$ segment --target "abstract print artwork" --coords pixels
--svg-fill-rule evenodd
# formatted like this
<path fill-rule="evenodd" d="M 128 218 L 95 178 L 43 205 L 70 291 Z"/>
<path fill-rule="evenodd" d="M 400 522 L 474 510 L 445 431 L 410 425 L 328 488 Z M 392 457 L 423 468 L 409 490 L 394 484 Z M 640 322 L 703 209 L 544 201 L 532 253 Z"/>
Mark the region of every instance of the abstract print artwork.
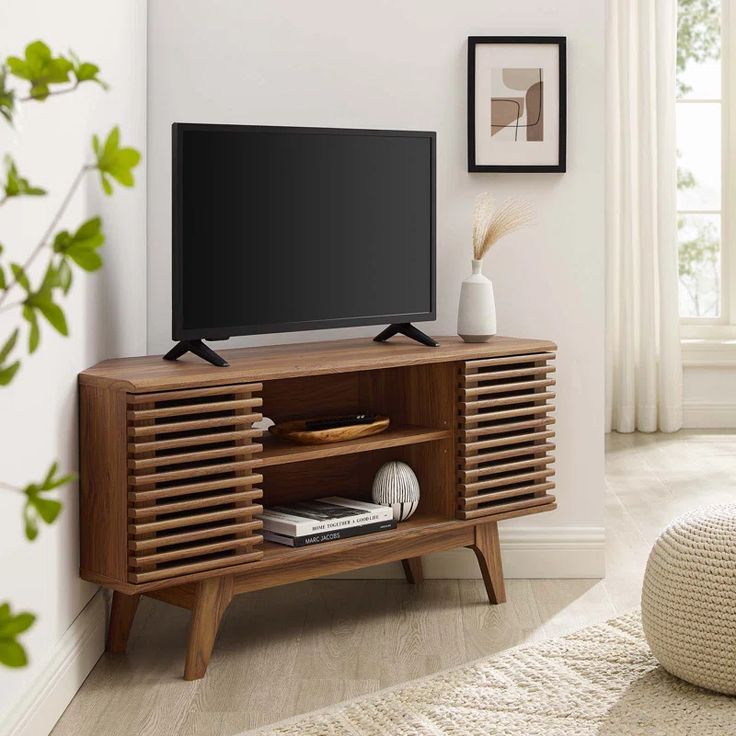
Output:
<path fill-rule="evenodd" d="M 491 74 L 492 97 L 490 101 L 491 109 L 491 135 L 511 141 L 542 141 L 544 136 L 543 103 L 543 68 L 493 68 Z"/>
<path fill-rule="evenodd" d="M 468 42 L 468 171 L 473 172 L 564 172 L 566 168 L 566 41 L 564 37 L 469 37 Z"/>

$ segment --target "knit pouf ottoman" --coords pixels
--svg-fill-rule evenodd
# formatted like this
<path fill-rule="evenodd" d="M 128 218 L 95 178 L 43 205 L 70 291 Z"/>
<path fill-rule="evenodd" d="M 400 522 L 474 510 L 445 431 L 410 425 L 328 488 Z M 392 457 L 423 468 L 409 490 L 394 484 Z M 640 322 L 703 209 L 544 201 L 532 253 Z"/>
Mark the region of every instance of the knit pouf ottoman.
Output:
<path fill-rule="evenodd" d="M 690 683 L 726 694 L 736 694 L 736 504 L 706 507 L 678 518 L 657 539 L 648 559 L 642 593 L 642 622 L 645 635 L 654 656 L 668 672 Z"/>

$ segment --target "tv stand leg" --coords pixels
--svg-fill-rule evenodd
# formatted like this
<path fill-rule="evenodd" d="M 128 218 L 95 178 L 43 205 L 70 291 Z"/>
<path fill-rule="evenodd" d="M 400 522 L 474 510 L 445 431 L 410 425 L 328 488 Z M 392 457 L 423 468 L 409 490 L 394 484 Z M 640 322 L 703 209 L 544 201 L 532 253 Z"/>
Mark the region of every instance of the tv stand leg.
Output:
<path fill-rule="evenodd" d="M 380 342 L 384 342 L 397 334 L 403 335 L 420 343 L 429 347 L 438 347 L 439 345 L 435 340 L 418 329 L 410 323 L 394 323 L 390 325 L 374 338 L 374 341 Z"/>
<path fill-rule="evenodd" d="M 201 340 L 185 340 L 178 343 L 162 358 L 166 360 L 174 361 L 181 357 L 188 352 L 190 352 L 217 367 L 226 367 L 230 365 L 227 362 Z"/>
<path fill-rule="evenodd" d="M 204 678 L 222 617 L 233 596 L 233 576 L 220 576 L 199 581 L 196 585 L 185 666 L 184 679 L 190 681 Z"/>
<path fill-rule="evenodd" d="M 402 564 L 406 578 L 408 583 L 413 584 L 418 584 L 422 583 L 424 579 L 423 577 L 422 562 L 421 557 L 415 557 L 413 558 L 403 559 Z"/>
<path fill-rule="evenodd" d="M 130 633 L 139 602 L 140 595 L 127 595 L 114 590 L 111 607 L 106 649 L 109 653 L 118 654 L 125 654 Z"/>
<path fill-rule="evenodd" d="M 503 575 L 497 522 L 477 524 L 474 531 L 475 537 L 474 544 L 470 545 L 476 555 L 490 603 L 495 604 L 506 603 L 505 585 Z"/>

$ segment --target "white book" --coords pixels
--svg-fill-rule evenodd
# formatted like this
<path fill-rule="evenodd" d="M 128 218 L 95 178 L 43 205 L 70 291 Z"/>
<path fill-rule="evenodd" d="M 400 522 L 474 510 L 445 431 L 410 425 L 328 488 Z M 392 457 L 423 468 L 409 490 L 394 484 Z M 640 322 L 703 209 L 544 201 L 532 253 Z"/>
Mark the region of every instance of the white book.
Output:
<path fill-rule="evenodd" d="M 264 530 L 295 537 L 375 523 L 393 518 L 393 513 L 391 507 L 340 497 L 328 497 L 281 506 L 266 507 L 258 518 L 262 519 Z"/>

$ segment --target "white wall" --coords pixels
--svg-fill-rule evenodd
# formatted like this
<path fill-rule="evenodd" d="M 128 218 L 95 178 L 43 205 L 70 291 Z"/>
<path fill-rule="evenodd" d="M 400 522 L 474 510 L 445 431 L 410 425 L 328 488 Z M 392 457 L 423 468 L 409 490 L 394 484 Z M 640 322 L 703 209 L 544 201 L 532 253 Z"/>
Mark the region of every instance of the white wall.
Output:
<path fill-rule="evenodd" d="M 508 239 L 487 259 L 486 272 L 494 281 L 501 334 L 555 339 L 559 345 L 558 478 L 560 511 L 511 522 L 518 527 L 545 528 L 546 539 L 597 539 L 594 544 L 575 548 L 590 575 L 602 573 L 603 423 L 603 148 L 603 0 L 518 0 L 512 3 L 495 0 L 374 0 L 368 3 L 342 0 L 243 2 L 239 0 L 179 0 L 174 13 L 168 0 L 149 1 L 149 81 L 148 106 L 149 177 L 148 238 L 149 245 L 148 352 L 162 352 L 170 346 L 170 124 L 175 121 L 437 130 L 438 136 L 438 321 L 419 326 L 435 334 L 454 334 L 460 283 L 471 267 L 469 233 L 474 194 L 484 190 L 529 198 L 538 212 L 539 227 Z M 568 174 L 468 174 L 466 164 L 466 36 L 481 35 L 566 35 L 568 39 Z M 376 327 L 232 340 L 227 346 L 376 334 Z M 553 574 L 544 564 L 550 555 L 539 553 L 534 566 L 517 566 L 519 574 Z"/>
<path fill-rule="evenodd" d="M 80 165 L 91 160 L 91 133 L 105 133 L 118 122 L 125 142 L 145 149 L 146 7 L 144 0 L 117 0 L 101 3 L 94 0 L 5 0 L 0 7 L 0 54 L 19 54 L 28 42 L 41 38 L 59 53 L 73 48 L 82 58 L 97 62 L 111 87 L 108 93 L 90 84 L 72 94 L 24 105 L 14 130 L 0 120 L 0 153 L 12 152 L 23 174 L 49 190 L 49 197 L 7 203 L 0 211 L 0 237 L 9 259 L 22 260 L 40 238 Z M 137 189 L 118 191 L 112 199 L 103 196 L 96 178 L 89 176 L 59 226 L 73 228 L 96 213 L 102 215 L 107 236 L 104 271 L 88 276 L 76 271 L 74 287 L 64 304 L 72 337 L 64 339 L 44 324 L 41 347 L 35 355 L 26 359 L 12 387 L 0 389 L 0 481 L 21 485 L 40 478 L 54 458 L 65 472 L 77 468 L 76 374 L 102 358 L 145 352 L 145 166 L 136 171 Z M 20 497 L 0 491 L 0 601 L 10 600 L 17 609 L 37 612 L 39 621 L 23 638 L 30 653 L 30 667 L 20 670 L 0 669 L 0 729 L 12 727 L 20 699 L 37 687 L 68 629 L 97 589 L 78 578 L 77 484 L 60 492 L 65 508 L 55 527 L 43 527 L 36 543 L 28 544 L 22 533 Z M 16 323 L 6 315 L 0 315 L 0 342 Z M 64 678 L 70 682 L 87 673 L 71 670 Z M 104 618 L 104 607 L 96 607 L 99 622 Z M 41 734 L 38 724 L 25 733 Z"/>
<path fill-rule="evenodd" d="M 685 428 L 714 429 L 736 429 L 736 339 L 722 341 L 700 340 L 687 340 L 683 346 L 683 423 Z"/>

